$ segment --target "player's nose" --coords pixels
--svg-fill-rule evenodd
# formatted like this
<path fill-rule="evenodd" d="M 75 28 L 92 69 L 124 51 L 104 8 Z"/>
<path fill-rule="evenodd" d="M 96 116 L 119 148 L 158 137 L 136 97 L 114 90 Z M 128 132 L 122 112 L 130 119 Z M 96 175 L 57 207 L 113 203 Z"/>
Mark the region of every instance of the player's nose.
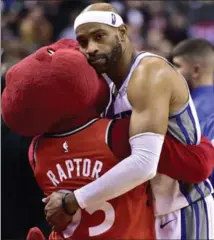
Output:
<path fill-rule="evenodd" d="M 99 50 L 97 44 L 95 42 L 91 41 L 88 43 L 88 48 L 87 46 L 86 53 L 88 57 L 89 55 L 89 59 L 92 55 L 93 56 L 97 54 Z"/>

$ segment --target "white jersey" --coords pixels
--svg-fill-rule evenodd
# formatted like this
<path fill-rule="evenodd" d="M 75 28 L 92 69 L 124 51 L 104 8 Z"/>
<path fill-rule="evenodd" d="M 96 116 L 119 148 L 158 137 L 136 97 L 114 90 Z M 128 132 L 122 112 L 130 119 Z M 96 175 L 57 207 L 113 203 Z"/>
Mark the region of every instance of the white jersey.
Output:
<path fill-rule="evenodd" d="M 182 208 L 187 206 L 192 203 L 213 193 L 213 187 L 208 179 L 205 181 L 198 184 L 188 184 L 171 178 L 163 174 L 157 174 L 155 178 L 150 181 L 153 192 L 154 200 L 155 215 L 157 216 L 164 215 Z M 187 103 L 178 111 L 174 113 L 169 116 L 168 129 L 168 134 L 169 134 L 181 142 L 185 144 L 199 144 L 201 137 L 201 132 L 198 119 L 194 105 L 191 97 L 189 93 L 189 99 Z M 162 59 L 167 60 L 157 55 L 151 53 L 145 52 L 140 52 L 136 57 L 134 61 L 127 77 L 118 92 L 116 98 L 114 93 L 115 87 L 113 83 L 110 84 L 111 91 L 112 93 L 110 102 L 106 110 L 106 116 L 119 118 L 126 117 L 131 115 L 132 107 L 129 102 L 127 95 L 127 87 L 133 71 L 144 57 L 149 57 L 154 56 Z M 109 82 L 109 78 L 104 74 L 105 79 Z"/>

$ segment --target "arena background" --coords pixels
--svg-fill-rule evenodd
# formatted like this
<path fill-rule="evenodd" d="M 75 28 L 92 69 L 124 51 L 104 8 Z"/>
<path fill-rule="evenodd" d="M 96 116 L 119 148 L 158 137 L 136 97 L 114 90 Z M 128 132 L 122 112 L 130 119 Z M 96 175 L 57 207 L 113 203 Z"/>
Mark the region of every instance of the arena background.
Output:
<path fill-rule="evenodd" d="M 214 44 L 214 1 L 107 1 L 101 1 L 73 0 L 67 1 L 63 0 L 29 1 L 6 0 L 1 2 L 1 84 L 1 92 L 4 88 L 5 74 L 8 68 L 40 47 L 62 38 L 75 38 L 75 34 L 73 28 L 73 21 L 83 8 L 92 3 L 99 2 L 109 2 L 114 5 L 129 27 L 130 38 L 138 50 L 143 50 L 153 52 L 165 57 L 169 56 L 172 49 L 176 44 L 185 39 L 190 38 L 205 38 Z M 36 184 L 29 166 L 27 156 L 27 150 L 31 139 L 20 136 L 12 132 L 1 120 L 2 139 L 2 239 L 25 239 L 28 229 L 35 225 L 41 227 L 46 234 L 48 234 L 49 229 L 45 222 L 43 211 L 42 194 Z"/>

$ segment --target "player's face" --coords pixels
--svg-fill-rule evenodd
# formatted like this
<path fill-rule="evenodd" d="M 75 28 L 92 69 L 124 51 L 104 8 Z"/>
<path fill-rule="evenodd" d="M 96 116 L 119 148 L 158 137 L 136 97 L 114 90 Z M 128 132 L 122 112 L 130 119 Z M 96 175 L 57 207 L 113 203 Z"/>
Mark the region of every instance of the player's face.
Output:
<path fill-rule="evenodd" d="M 80 50 L 87 58 L 90 65 L 92 65 L 99 74 L 105 73 L 114 67 L 115 67 L 115 64 L 122 54 L 122 46 L 116 29 L 112 27 L 103 24 L 95 23 L 88 23 L 82 25 L 78 27 L 77 32 L 77 40 L 80 46 Z"/>
<path fill-rule="evenodd" d="M 191 87 L 191 84 L 193 76 L 193 69 L 191 65 L 184 59 L 186 58 L 178 57 L 174 57 L 173 60 L 172 59 L 174 65 L 179 72 L 183 75 L 190 87 Z"/>

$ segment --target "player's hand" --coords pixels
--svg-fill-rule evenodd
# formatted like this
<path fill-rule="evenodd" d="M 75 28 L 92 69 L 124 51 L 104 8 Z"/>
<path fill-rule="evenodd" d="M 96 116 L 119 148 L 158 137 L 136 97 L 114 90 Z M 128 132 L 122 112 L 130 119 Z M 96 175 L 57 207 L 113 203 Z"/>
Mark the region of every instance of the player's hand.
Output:
<path fill-rule="evenodd" d="M 71 213 L 75 212 L 78 208 L 77 205 L 73 204 L 72 199 L 73 194 L 72 191 L 66 198 L 66 207 L 67 213 L 65 211 L 62 204 L 63 197 L 65 196 L 65 193 L 59 192 L 55 192 L 46 198 L 42 200 L 44 201 L 42 202 L 46 203 L 45 209 L 46 219 L 50 225 L 52 225 L 54 231 L 59 232 L 63 231 L 72 220 L 72 216 L 67 214 L 68 213 L 70 214 Z M 77 209 L 72 208 L 75 206 L 76 208 Z M 70 205 L 71 203 L 71 207 L 70 209 Z M 71 196 L 68 196 L 70 195 L 71 193 Z"/>
<path fill-rule="evenodd" d="M 52 230 L 59 232 L 63 231 L 72 220 L 72 217 L 66 214 L 62 206 L 62 198 L 64 197 L 65 193 L 55 192 L 46 198 L 42 200 L 44 201 L 42 202 L 46 203 L 45 210 L 46 219 L 51 226 L 52 226 Z"/>
<path fill-rule="evenodd" d="M 58 214 L 56 218 L 56 216 L 51 218 L 49 221 L 49 223 L 52 227 L 52 231 L 54 231 L 58 233 L 60 233 L 66 229 L 68 225 L 72 222 L 73 217 L 68 215 L 63 212 L 62 212 Z"/>

